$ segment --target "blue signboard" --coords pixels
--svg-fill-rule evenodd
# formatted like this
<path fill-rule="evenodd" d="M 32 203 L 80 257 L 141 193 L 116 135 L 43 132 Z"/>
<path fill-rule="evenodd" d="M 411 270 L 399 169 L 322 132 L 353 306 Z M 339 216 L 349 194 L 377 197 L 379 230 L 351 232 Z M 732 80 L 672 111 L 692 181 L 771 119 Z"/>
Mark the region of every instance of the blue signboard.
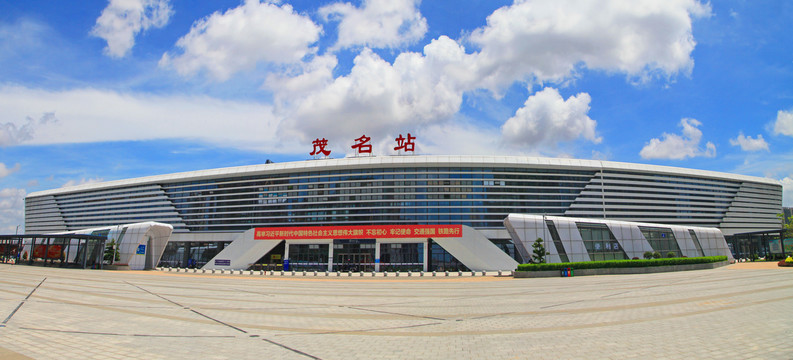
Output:
<path fill-rule="evenodd" d="M 136 253 L 137 254 L 145 254 L 146 252 L 146 245 L 141 245 L 143 244 L 139 245 L 138 246 Z"/>
<path fill-rule="evenodd" d="M 214 261 L 214 265 L 217 266 L 230 266 L 231 261 L 229 260 L 231 259 L 215 259 Z"/>

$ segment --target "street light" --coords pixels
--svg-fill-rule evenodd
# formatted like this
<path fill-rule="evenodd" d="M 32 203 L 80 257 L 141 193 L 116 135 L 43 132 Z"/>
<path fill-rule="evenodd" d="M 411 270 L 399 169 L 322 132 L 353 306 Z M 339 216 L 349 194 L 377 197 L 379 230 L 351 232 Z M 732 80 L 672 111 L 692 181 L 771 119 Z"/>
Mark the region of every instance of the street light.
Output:
<path fill-rule="evenodd" d="M 18 230 L 20 226 L 21 225 L 17 225 L 16 228 L 15 235 L 18 235 Z"/>

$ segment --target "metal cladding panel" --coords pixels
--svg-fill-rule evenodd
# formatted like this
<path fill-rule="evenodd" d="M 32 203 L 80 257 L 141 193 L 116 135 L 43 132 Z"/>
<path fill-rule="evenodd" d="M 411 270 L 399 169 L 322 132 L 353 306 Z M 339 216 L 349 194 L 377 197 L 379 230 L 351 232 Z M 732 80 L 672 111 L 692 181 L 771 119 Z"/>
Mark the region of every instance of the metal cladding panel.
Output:
<path fill-rule="evenodd" d="M 207 262 L 202 268 L 208 270 L 212 269 L 237 270 L 235 269 L 243 270 L 247 269 L 263 256 L 265 255 L 284 240 L 254 240 L 255 229 L 251 229 L 238 235 L 233 241 L 214 257 Z M 221 265 L 227 261 L 228 265 Z M 216 260 L 224 260 L 222 261 L 217 261 L 218 265 L 216 265 Z"/>
<path fill-rule="evenodd" d="M 636 243 L 636 239 L 631 236 L 632 232 L 631 233 L 630 225 L 615 221 L 608 221 L 605 223 L 618 242 L 629 258 L 637 257 Z M 641 246 L 638 247 L 641 251 Z"/>
<path fill-rule="evenodd" d="M 580 231 L 578 229 L 574 221 L 570 221 L 567 219 L 556 217 L 554 221 L 557 226 L 557 230 L 566 249 L 571 249 L 567 256 L 571 262 L 582 261 L 589 261 L 591 260 L 582 240 Z"/>
<path fill-rule="evenodd" d="M 553 220 L 566 251 L 571 261 L 589 261 L 590 257 L 585 247 L 576 223 L 581 222 L 606 225 L 618 241 L 629 258 L 637 257 L 642 259 L 644 252 L 654 251 L 641 232 L 639 226 L 645 226 L 671 229 L 675 235 L 676 240 L 684 255 L 692 257 L 699 256 L 692 239 L 688 233 L 689 229 L 695 231 L 701 243 L 705 256 L 727 256 L 729 260 L 733 260 L 731 253 L 720 230 L 713 228 L 709 228 L 634 222 L 588 218 L 575 218 L 546 216 L 544 220 Z M 510 214 L 505 223 L 508 229 L 512 228 L 516 231 L 509 231 L 513 236 L 524 237 L 518 239 L 514 243 L 528 244 L 533 243 L 527 239 L 534 239 L 544 230 L 543 216 L 537 215 Z"/>
<path fill-rule="evenodd" d="M 467 226 L 463 226 L 463 233 L 461 238 L 432 238 L 437 243 L 458 260 L 471 270 L 476 271 L 507 270 L 513 270 L 517 268 L 518 263 L 495 245 L 487 238 L 478 231 Z"/>
<path fill-rule="evenodd" d="M 692 237 L 687 229 L 679 228 L 673 228 L 673 233 L 683 256 L 690 257 L 696 257 L 700 256 L 697 250 Z"/>
<path fill-rule="evenodd" d="M 148 264 L 153 267 L 158 264 L 168 242 L 173 229 L 172 225 L 149 222 L 145 223 L 120 226 L 120 228 L 128 227 L 120 244 L 121 261 L 124 261 L 126 256 L 126 262 L 131 270 L 145 270 L 148 256 Z M 141 254 L 138 250 L 140 246 L 144 246 L 145 251 Z"/>

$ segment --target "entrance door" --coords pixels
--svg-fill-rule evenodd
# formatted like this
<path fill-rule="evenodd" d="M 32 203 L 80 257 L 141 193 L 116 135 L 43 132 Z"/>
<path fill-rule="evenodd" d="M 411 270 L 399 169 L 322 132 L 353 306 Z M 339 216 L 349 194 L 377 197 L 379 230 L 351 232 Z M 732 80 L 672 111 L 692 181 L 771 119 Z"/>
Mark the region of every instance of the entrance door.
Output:
<path fill-rule="evenodd" d="M 374 263 L 371 254 L 367 253 L 340 253 L 337 258 L 339 261 L 337 262 L 339 271 L 366 272 L 374 270 Z"/>
<path fill-rule="evenodd" d="M 374 271 L 375 243 L 375 239 L 335 239 L 333 245 L 333 271 Z"/>

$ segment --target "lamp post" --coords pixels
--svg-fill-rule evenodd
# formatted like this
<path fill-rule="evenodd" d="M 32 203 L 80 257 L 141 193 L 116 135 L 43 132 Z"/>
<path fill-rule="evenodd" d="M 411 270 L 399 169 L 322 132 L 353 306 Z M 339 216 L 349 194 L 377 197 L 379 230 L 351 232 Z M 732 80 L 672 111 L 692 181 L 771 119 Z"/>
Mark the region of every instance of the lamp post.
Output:
<path fill-rule="evenodd" d="M 16 228 L 15 235 L 18 235 L 18 230 L 20 226 L 21 225 L 17 225 Z"/>

